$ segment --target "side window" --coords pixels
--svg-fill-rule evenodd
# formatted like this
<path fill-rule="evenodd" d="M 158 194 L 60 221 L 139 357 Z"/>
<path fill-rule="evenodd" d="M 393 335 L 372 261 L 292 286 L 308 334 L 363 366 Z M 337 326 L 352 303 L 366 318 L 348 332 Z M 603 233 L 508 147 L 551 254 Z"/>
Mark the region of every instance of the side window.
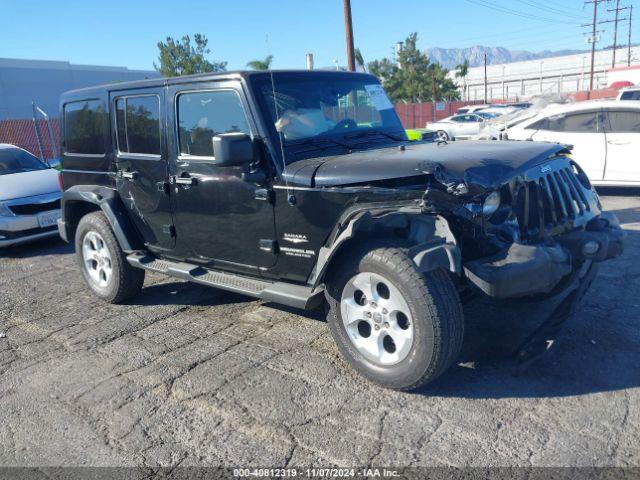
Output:
<path fill-rule="evenodd" d="M 107 123 L 106 118 L 106 110 L 104 104 L 101 100 L 88 100 L 84 101 L 71 102 L 64 105 L 63 111 L 64 123 L 64 134 L 65 152 L 73 154 L 86 154 L 90 155 L 105 154 L 106 150 L 105 141 Z"/>
<path fill-rule="evenodd" d="M 543 119 L 539 120 L 536 122 L 525 128 L 532 130 L 549 130 L 549 121 L 548 117 Z"/>
<path fill-rule="evenodd" d="M 562 114 L 550 117 L 549 116 L 547 130 L 561 132 L 590 133 L 596 133 L 600 131 L 599 128 L 598 123 L 599 112 L 584 112 L 586 113 Z"/>
<path fill-rule="evenodd" d="M 179 154 L 186 155 L 213 157 L 213 137 L 219 134 L 239 132 L 250 134 L 250 129 L 239 95 L 233 90 L 220 90 L 216 91 L 183 93 L 178 96 L 177 103 L 179 142 Z"/>
<path fill-rule="evenodd" d="M 633 90 L 635 91 L 631 91 L 623 92 L 620 98 L 622 100 L 640 100 L 640 90 Z"/>
<path fill-rule="evenodd" d="M 610 111 L 606 113 L 608 121 L 607 126 L 607 131 L 614 133 L 640 133 L 640 110 L 636 111 L 627 110 L 629 111 Z"/>
<path fill-rule="evenodd" d="M 116 126 L 118 150 L 123 153 L 128 153 L 154 155 L 160 155 L 161 151 L 160 146 L 159 96 L 155 95 L 145 95 L 132 97 L 121 97 L 116 100 Z"/>

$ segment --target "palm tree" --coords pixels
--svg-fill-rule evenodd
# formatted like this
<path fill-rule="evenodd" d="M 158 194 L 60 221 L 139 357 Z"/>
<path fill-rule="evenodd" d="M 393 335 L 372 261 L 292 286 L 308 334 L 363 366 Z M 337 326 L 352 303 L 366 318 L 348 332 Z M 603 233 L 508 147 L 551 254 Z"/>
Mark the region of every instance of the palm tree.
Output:
<path fill-rule="evenodd" d="M 463 91 L 466 95 L 467 84 L 466 86 L 466 80 L 468 75 L 469 69 L 469 60 L 465 59 L 463 63 L 456 66 L 456 70 L 455 77 L 458 78 L 462 78 L 463 80 Z"/>
<path fill-rule="evenodd" d="M 254 60 L 247 63 L 247 67 L 248 67 L 254 70 L 270 70 L 273 59 L 273 55 L 269 55 L 263 60 Z"/>
<path fill-rule="evenodd" d="M 356 64 L 359 68 L 360 66 L 364 72 L 368 72 L 367 71 L 361 51 L 357 48 L 356 47 L 354 54 Z"/>

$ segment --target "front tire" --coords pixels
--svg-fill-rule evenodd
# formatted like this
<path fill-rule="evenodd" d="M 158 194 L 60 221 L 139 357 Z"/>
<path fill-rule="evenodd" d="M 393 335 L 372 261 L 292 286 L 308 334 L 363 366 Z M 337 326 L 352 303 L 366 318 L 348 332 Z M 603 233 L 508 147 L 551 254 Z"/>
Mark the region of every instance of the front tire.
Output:
<path fill-rule="evenodd" d="M 329 306 L 328 324 L 340 351 L 350 364 L 366 378 L 384 387 L 400 390 L 412 390 L 428 384 L 449 368 L 458 357 L 462 344 L 464 324 L 462 306 L 454 285 L 446 272 L 439 270 L 422 274 L 416 270 L 414 264 L 401 249 L 370 246 L 357 252 L 350 250 L 338 258 L 327 282 L 326 295 Z"/>
<path fill-rule="evenodd" d="M 93 212 L 84 216 L 79 222 L 75 238 L 76 257 L 86 283 L 95 295 L 110 303 L 120 303 L 135 296 L 141 291 L 145 275 L 145 271 L 131 266 L 126 260 L 126 255 L 122 250 L 112 230 L 108 221 L 102 212 Z"/>
<path fill-rule="evenodd" d="M 449 135 L 446 131 L 442 130 L 438 130 L 436 134 L 437 136 L 438 141 L 445 141 L 445 142 L 450 140 L 450 136 Z"/>

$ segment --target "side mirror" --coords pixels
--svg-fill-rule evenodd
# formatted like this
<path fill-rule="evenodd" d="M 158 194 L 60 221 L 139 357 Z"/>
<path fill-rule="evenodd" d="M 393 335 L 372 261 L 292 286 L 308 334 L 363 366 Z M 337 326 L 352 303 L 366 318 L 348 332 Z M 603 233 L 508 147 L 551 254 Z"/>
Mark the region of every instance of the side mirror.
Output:
<path fill-rule="evenodd" d="M 250 136 L 244 133 L 227 133 L 217 135 L 212 138 L 214 159 L 215 165 L 222 166 L 237 166 L 252 163 L 256 157 L 254 144 Z"/>

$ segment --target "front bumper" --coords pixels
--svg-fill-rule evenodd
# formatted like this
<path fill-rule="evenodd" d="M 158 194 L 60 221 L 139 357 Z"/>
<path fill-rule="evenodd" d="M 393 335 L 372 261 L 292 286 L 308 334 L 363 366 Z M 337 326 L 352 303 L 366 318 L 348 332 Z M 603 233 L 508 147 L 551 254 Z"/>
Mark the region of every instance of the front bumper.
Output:
<path fill-rule="evenodd" d="M 505 250 L 491 257 L 471 261 L 464 264 L 464 273 L 468 280 L 487 295 L 499 299 L 515 298 L 550 293 L 565 279 L 586 261 L 599 262 L 619 256 L 622 252 L 624 234 L 614 214 L 603 214 L 590 221 L 584 228 L 547 240 L 544 244 L 526 245 L 515 243 Z M 593 246 L 595 241 L 598 249 L 592 253 L 585 253 L 586 247 Z"/>
<path fill-rule="evenodd" d="M 39 215 L 18 215 L 16 216 L 4 216 L 0 217 L 0 248 L 12 246 L 50 237 L 54 237 L 58 235 L 57 225 L 53 224 L 42 227 L 39 220 Z M 42 212 L 42 214 L 49 215 L 59 215 L 60 210 L 52 210 L 54 211 Z"/>

